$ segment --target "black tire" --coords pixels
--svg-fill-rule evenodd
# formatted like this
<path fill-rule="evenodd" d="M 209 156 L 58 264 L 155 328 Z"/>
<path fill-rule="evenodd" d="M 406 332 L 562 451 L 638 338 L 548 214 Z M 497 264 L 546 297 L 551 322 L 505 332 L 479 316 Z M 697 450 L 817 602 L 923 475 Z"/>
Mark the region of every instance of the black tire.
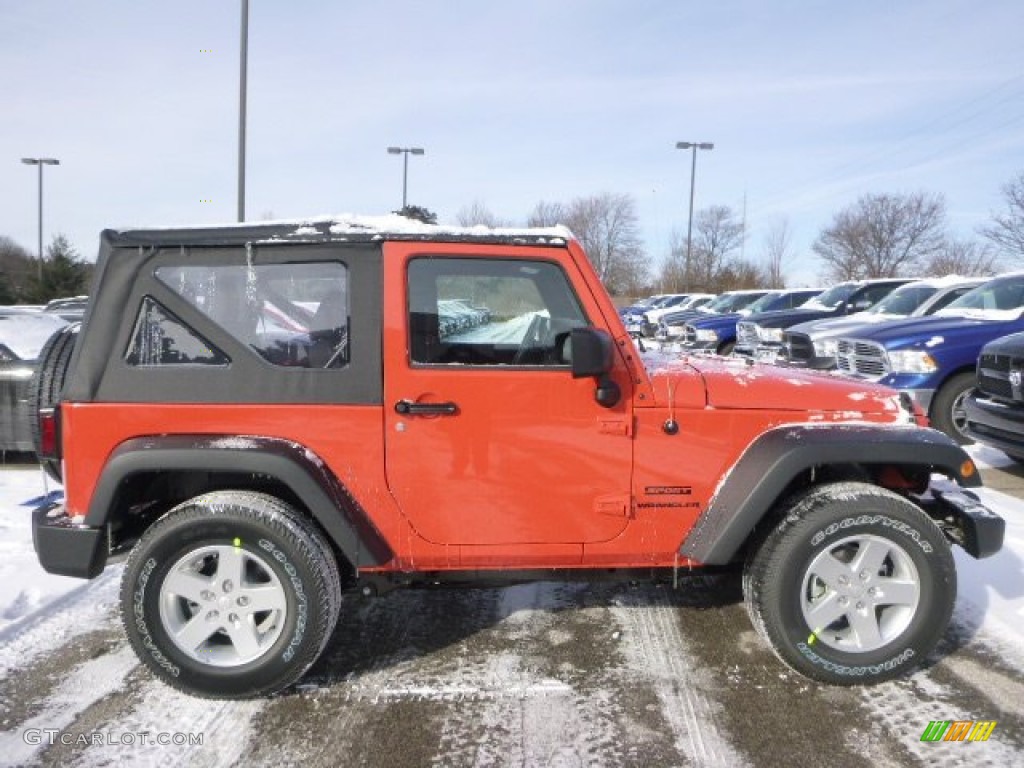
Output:
<path fill-rule="evenodd" d="M 721 356 L 732 356 L 735 346 L 735 341 L 731 341 L 725 343 L 718 348 L 716 353 Z"/>
<path fill-rule="evenodd" d="M 966 415 L 963 409 L 963 401 L 967 394 L 975 387 L 976 380 L 974 372 L 962 372 L 952 377 L 943 384 L 935 395 L 930 408 L 930 420 L 933 427 L 947 434 L 961 445 L 969 445 L 975 442 L 964 431 L 966 425 Z"/>
<path fill-rule="evenodd" d="M 71 358 L 77 339 L 80 325 L 76 323 L 62 328 L 53 334 L 42 348 L 29 388 L 29 409 L 30 427 L 33 444 L 37 457 L 41 450 L 41 437 L 38 416 L 39 410 L 52 407 L 58 403 L 65 383 Z M 40 463 L 49 476 L 59 483 L 62 481 L 60 461 L 53 459 L 40 459 Z"/>
<path fill-rule="evenodd" d="M 176 507 L 150 527 L 135 546 L 125 568 L 120 592 L 122 622 L 133 649 L 150 670 L 166 683 L 186 693 L 205 698 L 240 699 L 268 695 L 296 682 L 319 657 L 337 621 L 341 599 L 339 572 L 332 550 L 319 530 L 292 507 L 269 495 L 244 491 L 218 491 L 196 497 Z"/>
<path fill-rule="evenodd" d="M 743 577 L 744 596 L 754 627 L 787 666 L 814 680 L 836 685 L 873 684 L 898 676 L 923 661 L 944 634 L 952 612 L 957 586 L 955 567 L 949 545 L 938 526 L 919 507 L 891 492 L 866 483 L 844 482 L 818 486 L 793 498 L 781 511 L 780 521 L 749 554 Z M 873 563 L 856 571 L 861 556 Z M 825 626 L 811 626 L 816 613 Z M 820 576 L 835 580 L 831 586 Z"/>

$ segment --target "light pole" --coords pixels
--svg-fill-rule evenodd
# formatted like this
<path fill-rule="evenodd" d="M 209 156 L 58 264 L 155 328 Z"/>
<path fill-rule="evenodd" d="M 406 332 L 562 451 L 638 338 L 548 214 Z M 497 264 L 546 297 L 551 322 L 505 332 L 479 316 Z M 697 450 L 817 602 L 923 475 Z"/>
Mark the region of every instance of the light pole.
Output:
<path fill-rule="evenodd" d="M 676 149 L 692 149 L 691 177 L 687 239 L 687 246 L 685 268 L 686 266 L 685 277 L 686 283 L 683 289 L 688 290 L 691 270 L 692 226 L 695 183 L 696 153 L 698 149 L 705 150 L 710 150 L 714 148 L 714 144 L 709 142 L 677 142 Z"/>
<path fill-rule="evenodd" d="M 238 176 L 237 211 L 238 222 L 243 222 L 245 218 L 245 165 L 246 131 L 247 77 L 248 12 L 249 8 L 248 0 L 242 0 L 241 7 L 240 75 L 239 112 Z"/>
<path fill-rule="evenodd" d="M 417 155 L 425 155 L 424 149 L 419 147 L 403 148 L 391 146 L 386 149 L 389 154 L 403 154 L 403 182 L 402 205 L 403 211 L 407 206 L 407 182 L 408 158 L 410 154 Z"/>
<path fill-rule="evenodd" d="M 21 158 L 23 164 L 38 166 L 38 276 L 40 281 L 42 281 L 43 263 L 43 165 L 59 165 L 59 160 L 52 158 Z"/>

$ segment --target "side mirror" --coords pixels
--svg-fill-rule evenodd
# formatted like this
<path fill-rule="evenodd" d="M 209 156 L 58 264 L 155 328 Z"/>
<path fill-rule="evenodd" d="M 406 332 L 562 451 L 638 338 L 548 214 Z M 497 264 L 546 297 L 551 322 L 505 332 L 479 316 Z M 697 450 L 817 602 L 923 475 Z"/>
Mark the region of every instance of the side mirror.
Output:
<path fill-rule="evenodd" d="M 611 337 L 605 330 L 587 327 L 572 329 L 570 334 L 568 356 L 571 356 L 571 369 L 573 378 L 599 377 L 609 372 L 613 366 L 614 343 Z"/>
<path fill-rule="evenodd" d="M 614 407 L 621 399 L 621 390 L 617 383 L 608 376 L 614 365 L 614 343 L 610 334 L 601 329 L 591 328 L 576 328 L 571 331 L 568 340 L 568 353 L 571 357 L 572 378 L 596 377 L 598 381 L 594 399 L 603 407 L 608 408 Z"/>

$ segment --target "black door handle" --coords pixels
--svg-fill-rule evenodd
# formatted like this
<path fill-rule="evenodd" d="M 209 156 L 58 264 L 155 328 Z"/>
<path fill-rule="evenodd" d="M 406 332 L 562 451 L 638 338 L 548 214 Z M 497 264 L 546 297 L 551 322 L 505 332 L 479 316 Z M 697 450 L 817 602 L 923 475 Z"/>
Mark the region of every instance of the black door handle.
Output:
<path fill-rule="evenodd" d="M 404 399 L 399 401 L 395 405 L 395 411 L 400 414 L 405 415 L 454 415 L 457 411 L 457 405 L 453 402 L 427 403 L 419 403 Z"/>

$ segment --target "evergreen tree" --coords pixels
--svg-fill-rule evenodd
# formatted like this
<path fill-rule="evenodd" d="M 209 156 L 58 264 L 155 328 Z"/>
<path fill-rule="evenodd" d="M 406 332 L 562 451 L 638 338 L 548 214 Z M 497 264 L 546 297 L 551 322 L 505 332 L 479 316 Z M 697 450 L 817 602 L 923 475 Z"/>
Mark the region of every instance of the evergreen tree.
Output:
<path fill-rule="evenodd" d="M 84 262 L 65 236 L 58 233 L 46 249 L 46 256 L 42 265 L 42 277 L 35 276 L 29 281 L 25 298 L 32 303 L 46 303 L 53 299 L 85 294 L 88 289 L 92 272 L 92 265 Z"/>

